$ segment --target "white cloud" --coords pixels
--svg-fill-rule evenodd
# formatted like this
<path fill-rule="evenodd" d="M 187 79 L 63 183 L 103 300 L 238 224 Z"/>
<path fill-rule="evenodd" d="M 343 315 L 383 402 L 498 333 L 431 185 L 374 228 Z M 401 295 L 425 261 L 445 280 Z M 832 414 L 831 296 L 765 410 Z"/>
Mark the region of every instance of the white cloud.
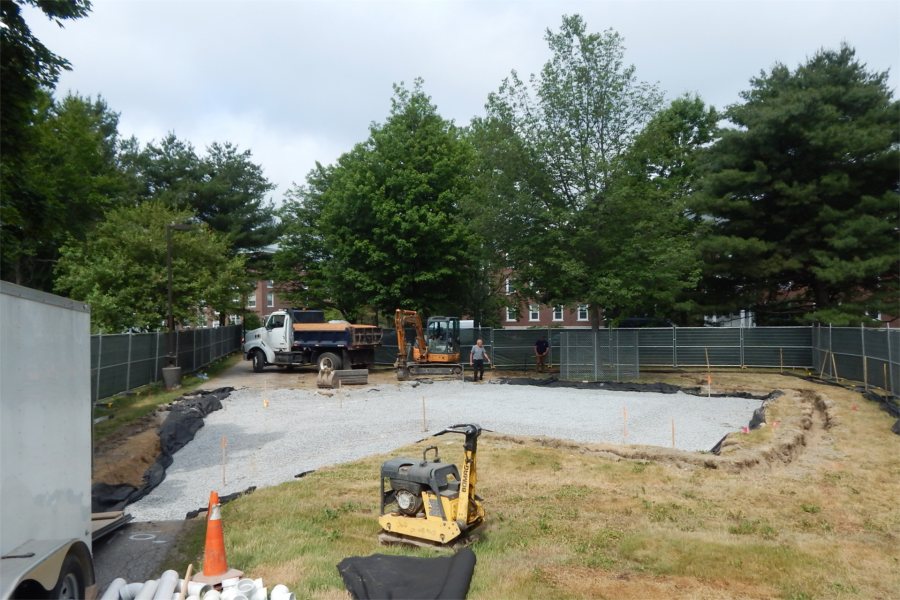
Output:
<path fill-rule="evenodd" d="M 37 36 L 73 64 L 74 70 L 62 76 L 59 90 L 102 96 L 121 117 L 121 132 L 148 141 L 172 131 L 201 148 L 213 141 L 229 141 L 251 152 L 282 193 L 304 178 L 317 160 L 327 165 L 367 136 L 370 122 L 383 122 L 388 115 L 393 83 L 421 78 L 442 115 L 463 125 L 482 112 L 487 97 L 514 68 L 523 76 L 539 71 L 548 54 L 543 32 L 558 28 L 563 14 L 582 13 L 591 32 L 614 28 L 626 38 L 626 61 L 636 65 L 638 79 L 658 82 L 669 98 L 692 91 L 719 108 L 738 101 L 752 78 L 779 61 L 792 68 L 823 47 L 834 48 L 846 40 L 871 70 L 892 70 L 890 83 L 896 91 L 900 43 L 900 4 L 895 1 L 619 0 L 479 0 L 354 0 L 263 0 L 254 2 L 183 0 L 95 0 L 90 15 L 60 29 L 32 9 L 25 16 Z"/>

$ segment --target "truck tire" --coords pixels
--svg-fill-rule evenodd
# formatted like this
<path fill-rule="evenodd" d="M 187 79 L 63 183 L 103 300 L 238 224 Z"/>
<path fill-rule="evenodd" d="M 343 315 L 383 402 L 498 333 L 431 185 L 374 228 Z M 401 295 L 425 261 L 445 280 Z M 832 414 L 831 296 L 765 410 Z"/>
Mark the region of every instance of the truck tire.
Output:
<path fill-rule="evenodd" d="M 252 363 L 253 371 L 258 373 L 263 371 L 266 364 L 266 359 L 265 355 L 262 351 L 257 349 L 253 352 L 252 357 Z"/>
<path fill-rule="evenodd" d="M 85 575 L 82 570 L 82 566 L 75 556 L 69 555 L 63 563 L 58 582 L 49 597 L 55 600 L 77 600 L 85 597 Z"/>
<path fill-rule="evenodd" d="M 318 369 L 321 371 L 326 368 L 330 368 L 333 370 L 340 370 L 342 365 L 340 357 L 333 353 L 327 352 L 321 354 L 318 359 Z"/>

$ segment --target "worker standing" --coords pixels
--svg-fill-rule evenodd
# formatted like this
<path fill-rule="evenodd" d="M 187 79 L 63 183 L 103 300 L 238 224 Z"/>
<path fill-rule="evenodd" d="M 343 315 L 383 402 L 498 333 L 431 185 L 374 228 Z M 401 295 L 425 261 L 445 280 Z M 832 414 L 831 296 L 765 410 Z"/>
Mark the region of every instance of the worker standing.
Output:
<path fill-rule="evenodd" d="M 544 371 L 546 358 L 548 355 L 550 346 L 545 337 L 541 336 L 536 342 L 534 347 L 534 351 L 536 359 L 536 366 L 538 371 L 540 372 Z"/>
<path fill-rule="evenodd" d="M 470 352 L 470 366 L 472 366 L 474 371 L 474 381 L 476 382 L 483 379 L 484 373 L 484 366 L 485 360 L 490 364 L 492 364 L 489 355 L 484 347 L 482 339 L 478 339 Z"/>

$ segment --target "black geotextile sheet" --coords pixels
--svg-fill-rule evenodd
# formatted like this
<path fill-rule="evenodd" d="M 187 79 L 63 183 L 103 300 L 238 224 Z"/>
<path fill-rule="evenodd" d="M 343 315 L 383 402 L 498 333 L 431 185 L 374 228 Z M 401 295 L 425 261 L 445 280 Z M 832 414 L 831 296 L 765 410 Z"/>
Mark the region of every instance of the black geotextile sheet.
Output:
<path fill-rule="evenodd" d="M 376 554 L 366 557 L 349 557 L 342 560 L 337 567 L 350 594 L 356 600 L 394 599 L 399 600 L 464 599 L 467 595 L 477 559 L 471 549 L 463 548 L 451 556 L 424 558 Z"/>
<path fill-rule="evenodd" d="M 563 381 L 553 377 L 538 379 L 520 377 L 518 378 L 503 378 L 499 380 L 501 384 L 518 385 L 527 385 L 556 388 L 594 389 L 612 391 L 643 392 L 670 394 L 681 392 L 692 395 L 708 396 L 707 392 L 703 391 L 703 387 L 682 387 L 665 383 L 636 383 L 600 381 L 590 382 Z M 745 392 L 736 391 L 728 393 L 712 393 L 711 397 L 728 397 L 765 400 L 769 398 L 771 394 L 762 395 Z"/>
<path fill-rule="evenodd" d="M 222 402 L 235 388 L 224 387 L 211 391 L 200 390 L 184 396 L 173 403 L 168 415 L 159 430 L 160 442 L 160 453 L 155 462 L 144 474 L 142 487 L 137 488 L 128 484 L 115 484 L 97 483 L 92 486 L 92 512 L 118 511 L 144 497 L 165 479 L 165 470 L 173 463 L 173 455 L 193 439 L 196 433 L 204 424 L 203 419 L 212 412 L 222 408 Z"/>

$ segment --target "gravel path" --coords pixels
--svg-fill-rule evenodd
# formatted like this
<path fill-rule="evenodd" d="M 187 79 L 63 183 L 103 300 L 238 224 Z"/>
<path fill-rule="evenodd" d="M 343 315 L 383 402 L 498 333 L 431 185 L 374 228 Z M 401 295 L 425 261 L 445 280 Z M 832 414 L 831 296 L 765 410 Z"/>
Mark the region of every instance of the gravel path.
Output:
<path fill-rule="evenodd" d="M 455 423 L 473 422 L 498 433 L 552 437 L 590 443 L 623 443 L 623 416 L 627 412 L 627 443 L 671 447 L 673 418 L 676 426 L 676 447 L 692 451 L 709 450 L 726 434 L 747 425 L 760 400 L 736 398 L 709 398 L 686 395 L 573 389 L 442 381 L 429 384 L 411 382 L 364 388 L 346 388 L 330 397 L 309 390 L 283 389 L 240 389 L 223 401 L 224 408 L 209 415 L 191 443 L 177 453 L 163 483 L 142 500 L 126 508 L 138 521 L 183 519 L 187 512 L 206 505 L 211 489 L 223 496 L 253 486 L 263 487 L 293 480 L 295 474 L 394 450 L 427 436 L 423 431 L 423 398 L 429 434 Z M 226 439 L 226 462 L 223 485 L 222 439 Z"/>

